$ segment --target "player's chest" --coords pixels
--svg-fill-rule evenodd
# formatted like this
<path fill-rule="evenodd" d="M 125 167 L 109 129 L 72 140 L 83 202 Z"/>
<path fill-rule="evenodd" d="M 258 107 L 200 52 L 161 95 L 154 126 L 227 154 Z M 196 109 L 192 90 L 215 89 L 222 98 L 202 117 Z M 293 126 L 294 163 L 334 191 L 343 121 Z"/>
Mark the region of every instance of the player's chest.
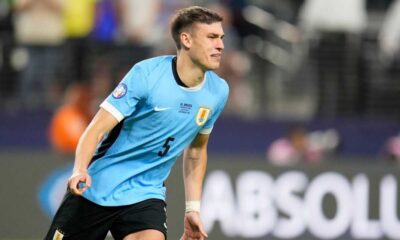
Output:
<path fill-rule="evenodd" d="M 209 119 L 216 108 L 218 102 L 207 91 L 189 92 L 179 89 L 167 90 L 157 89 L 148 100 L 147 104 L 154 118 L 160 121 L 167 122 L 172 125 L 181 124 L 185 124 L 201 126 Z"/>

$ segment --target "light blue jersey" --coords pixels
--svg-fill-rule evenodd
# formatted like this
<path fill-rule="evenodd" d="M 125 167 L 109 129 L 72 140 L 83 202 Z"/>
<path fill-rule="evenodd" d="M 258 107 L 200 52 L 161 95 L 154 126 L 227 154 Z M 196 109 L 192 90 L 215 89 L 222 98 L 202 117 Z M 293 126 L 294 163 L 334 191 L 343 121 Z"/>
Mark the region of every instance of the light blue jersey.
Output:
<path fill-rule="evenodd" d="M 179 80 L 174 63 L 175 56 L 162 56 L 138 62 L 128 73 L 108 98 L 100 106 L 113 115 L 120 122 L 113 130 L 108 133 L 100 144 L 88 170 L 92 178 L 92 185 L 84 193 L 84 197 L 100 205 L 107 206 L 116 206 L 132 204 L 151 198 L 155 198 L 165 200 L 166 191 L 164 184 L 177 158 L 199 133 L 204 134 L 210 133 L 216 120 L 222 111 L 227 100 L 229 91 L 227 83 L 211 71 L 208 71 L 202 84 L 194 88 L 186 88 L 178 85 Z"/>

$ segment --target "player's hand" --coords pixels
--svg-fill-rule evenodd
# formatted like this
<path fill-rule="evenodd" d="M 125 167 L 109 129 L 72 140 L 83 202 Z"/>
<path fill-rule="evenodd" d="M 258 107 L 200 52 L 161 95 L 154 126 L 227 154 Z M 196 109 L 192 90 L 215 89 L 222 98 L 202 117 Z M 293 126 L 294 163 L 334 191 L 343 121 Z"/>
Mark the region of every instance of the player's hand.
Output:
<path fill-rule="evenodd" d="M 68 181 L 68 186 L 69 190 L 72 194 L 81 196 L 86 189 L 91 186 L 91 178 L 89 174 L 85 171 L 77 171 L 72 174 Z"/>
<path fill-rule="evenodd" d="M 204 229 L 202 222 L 200 218 L 200 214 L 197 212 L 188 212 L 185 214 L 184 223 L 184 232 L 180 240 L 203 240 L 208 237 L 208 236 Z"/>

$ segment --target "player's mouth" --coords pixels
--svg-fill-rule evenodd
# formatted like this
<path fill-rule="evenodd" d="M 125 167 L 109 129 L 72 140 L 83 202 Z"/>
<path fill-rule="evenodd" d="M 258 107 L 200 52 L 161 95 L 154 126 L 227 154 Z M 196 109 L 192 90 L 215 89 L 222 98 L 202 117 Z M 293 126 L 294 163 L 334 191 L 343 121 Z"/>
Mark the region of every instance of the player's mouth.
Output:
<path fill-rule="evenodd" d="M 222 55 L 221 53 L 217 53 L 215 54 L 211 54 L 211 57 L 216 60 L 220 60 Z"/>

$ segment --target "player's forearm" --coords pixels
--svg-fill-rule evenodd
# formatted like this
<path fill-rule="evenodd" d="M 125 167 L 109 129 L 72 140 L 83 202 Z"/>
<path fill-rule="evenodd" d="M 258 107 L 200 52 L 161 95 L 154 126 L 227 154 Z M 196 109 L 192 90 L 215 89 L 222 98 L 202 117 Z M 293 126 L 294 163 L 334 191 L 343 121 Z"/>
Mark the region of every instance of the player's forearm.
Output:
<path fill-rule="evenodd" d="M 74 167 L 73 171 L 76 172 L 86 171 L 91 160 L 93 156 L 97 146 L 103 135 L 104 134 L 97 133 L 92 129 L 89 126 L 82 135 L 77 146 L 75 157 L 75 160 Z"/>
<path fill-rule="evenodd" d="M 185 150 L 183 158 L 183 170 L 185 190 L 185 195 L 186 201 L 200 201 L 201 197 L 203 180 L 206 171 L 207 159 L 207 152 L 206 148 L 190 148 Z"/>
<path fill-rule="evenodd" d="M 86 129 L 82 135 L 79 141 L 77 146 L 75 158 L 74 171 L 86 171 L 91 160 L 96 150 L 98 144 L 106 133 L 110 131 L 118 122 L 113 116 L 104 110 L 100 109 L 92 121 Z"/>

